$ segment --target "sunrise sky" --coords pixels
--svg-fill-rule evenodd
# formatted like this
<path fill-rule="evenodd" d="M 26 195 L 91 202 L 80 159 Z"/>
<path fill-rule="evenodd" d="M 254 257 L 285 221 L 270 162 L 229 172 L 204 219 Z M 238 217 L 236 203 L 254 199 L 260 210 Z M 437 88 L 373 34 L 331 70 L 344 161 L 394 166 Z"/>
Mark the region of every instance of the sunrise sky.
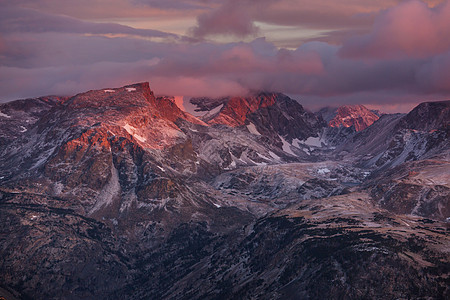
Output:
<path fill-rule="evenodd" d="M 253 90 L 279 91 L 288 94 L 312 109 L 327 105 L 361 103 L 388 111 L 405 111 L 422 101 L 450 99 L 450 1 L 342 0 L 130 0 L 82 0 L 72 1 L 50 0 L 0 0 L 0 102 L 49 94 L 70 95 L 92 89 L 116 87 L 135 82 L 148 81 L 156 94 L 180 96 L 218 96 L 243 94 Z"/>

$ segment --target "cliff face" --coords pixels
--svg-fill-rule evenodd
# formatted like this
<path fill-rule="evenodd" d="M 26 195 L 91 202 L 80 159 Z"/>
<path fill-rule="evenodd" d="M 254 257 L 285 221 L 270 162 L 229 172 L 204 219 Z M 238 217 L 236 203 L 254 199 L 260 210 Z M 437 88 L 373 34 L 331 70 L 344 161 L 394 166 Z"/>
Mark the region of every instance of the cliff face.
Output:
<path fill-rule="evenodd" d="M 304 140 L 312 136 L 316 138 L 326 124 L 321 118 L 306 110 L 296 101 L 283 94 L 277 93 L 268 93 L 262 92 L 246 97 L 233 97 L 217 99 L 211 99 L 203 98 L 191 99 L 191 103 L 198 105 L 198 110 L 208 112 L 202 119 L 209 124 L 220 124 L 232 127 L 245 126 L 249 125 L 262 135 L 276 139 L 278 135 L 283 137 L 290 142 L 294 139 Z"/>
<path fill-rule="evenodd" d="M 342 106 L 336 109 L 333 117 L 328 121 L 328 125 L 332 127 L 348 127 L 355 126 L 356 131 L 360 131 L 372 125 L 380 117 L 362 105 L 345 105 L 347 106 Z"/>

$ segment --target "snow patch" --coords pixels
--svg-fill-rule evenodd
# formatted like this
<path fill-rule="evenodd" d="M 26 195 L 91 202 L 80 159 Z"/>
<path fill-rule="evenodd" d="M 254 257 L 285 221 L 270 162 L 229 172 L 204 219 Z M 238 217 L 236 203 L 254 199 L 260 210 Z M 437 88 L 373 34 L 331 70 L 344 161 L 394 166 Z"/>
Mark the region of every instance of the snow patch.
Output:
<path fill-rule="evenodd" d="M 411 226 L 406 222 L 402 220 L 400 220 L 402 223 L 409 227 Z"/>
<path fill-rule="evenodd" d="M 249 123 L 251 124 L 247 125 L 247 128 L 249 132 L 255 135 L 261 135 L 258 130 L 257 130 L 255 125 L 253 123 Z"/>
<path fill-rule="evenodd" d="M 190 102 L 190 98 L 186 97 L 183 97 L 182 106 L 183 106 L 183 110 L 198 118 L 209 117 L 210 117 L 216 114 L 223 108 L 224 104 L 221 104 L 209 111 L 205 110 L 198 110 L 200 109 L 197 105 L 193 104 Z"/>
<path fill-rule="evenodd" d="M 120 192 L 120 187 L 118 171 L 113 164 L 111 167 L 111 176 L 109 182 L 107 183 L 99 194 L 93 207 L 90 211 L 90 214 L 95 213 L 93 212 L 97 211 L 103 207 L 107 207 L 107 206 L 111 205 L 114 199 Z"/>
<path fill-rule="evenodd" d="M 196 105 L 191 103 L 189 97 L 183 97 L 182 101 L 182 105 L 183 107 L 185 112 L 187 112 L 196 117 L 201 117 L 207 113 L 207 111 L 198 111 L 199 107 Z"/>
<path fill-rule="evenodd" d="M 60 195 L 62 192 L 64 188 L 64 185 L 62 183 L 58 182 L 56 182 L 53 186 L 53 194 L 58 195 Z"/>
<path fill-rule="evenodd" d="M 294 156 L 296 156 L 296 155 L 291 149 L 291 144 L 288 143 L 284 138 L 280 136 L 281 139 L 283 144 L 282 146 L 282 150 L 285 152 Z"/>
<path fill-rule="evenodd" d="M 10 118 L 12 117 L 8 115 L 3 113 L 0 111 L 0 117 Z"/>
<path fill-rule="evenodd" d="M 39 217 L 36 215 L 32 215 L 30 219 L 33 220 L 34 220 Z"/>
<path fill-rule="evenodd" d="M 132 204 L 137 202 L 137 198 L 135 193 L 136 192 L 132 191 L 127 194 L 122 196 L 122 200 L 121 205 L 119 210 L 121 213 L 129 209 L 132 205 Z"/>
<path fill-rule="evenodd" d="M 50 157 L 52 155 L 56 148 L 56 146 L 55 146 L 50 149 L 47 150 L 30 169 L 34 169 L 40 166 L 46 162 Z"/>
<path fill-rule="evenodd" d="M 142 143 L 146 142 L 146 138 L 143 137 L 139 135 L 135 134 L 133 136 L 138 140 L 141 142 L 144 142 Z"/>
<path fill-rule="evenodd" d="M 123 126 L 122 126 L 127 132 L 139 141 L 145 143 L 147 139 L 135 133 L 137 129 L 136 128 L 132 126 L 127 123 Z"/>
<path fill-rule="evenodd" d="M 220 208 L 222 206 L 218 204 L 213 203 L 215 204 L 214 205 L 218 208 Z"/>
<path fill-rule="evenodd" d="M 297 148 L 302 150 L 305 154 L 310 155 L 311 155 L 310 148 L 304 144 L 305 143 L 301 141 L 297 138 L 296 138 L 292 140 L 292 146 L 297 147 Z"/>
<path fill-rule="evenodd" d="M 276 160 L 280 160 L 280 157 L 271 151 L 269 151 L 269 153 L 272 157 L 273 158 Z"/>
<path fill-rule="evenodd" d="M 214 116 L 220 112 L 224 105 L 225 104 L 220 104 L 220 105 L 207 112 L 207 113 L 202 117 L 207 118 Z"/>
<path fill-rule="evenodd" d="M 131 92 L 136 91 L 136 88 L 126 88 L 127 92 Z"/>
<path fill-rule="evenodd" d="M 261 158 L 266 159 L 264 160 L 269 160 L 271 159 L 259 153 L 256 154 Z"/>
<path fill-rule="evenodd" d="M 105 89 L 104 92 L 107 93 L 114 93 L 115 91 L 116 90 L 109 89 Z"/>
<path fill-rule="evenodd" d="M 322 142 L 320 138 L 321 137 L 310 137 L 302 143 L 306 144 L 305 145 L 317 147 L 322 147 Z"/>
<path fill-rule="evenodd" d="M 326 173 L 330 173 L 331 171 L 327 168 L 321 168 L 317 170 L 317 173 L 321 175 L 325 175 Z"/>
<path fill-rule="evenodd" d="M 163 167 L 159 166 L 157 166 L 161 171 L 165 172 L 165 169 Z"/>
<path fill-rule="evenodd" d="M 250 159 L 249 160 L 257 166 L 267 166 L 267 163 L 264 162 L 260 163 L 254 161 Z"/>
<path fill-rule="evenodd" d="M 223 169 L 228 170 L 229 170 L 233 169 L 237 167 L 237 165 L 236 161 L 241 160 L 236 157 L 230 152 L 232 160 L 230 164 L 225 168 Z"/>
<path fill-rule="evenodd" d="M 19 131 L 22 133 L 26 132 L 27 130 L 24 126 L 20 126 L 21 130 Z"/>

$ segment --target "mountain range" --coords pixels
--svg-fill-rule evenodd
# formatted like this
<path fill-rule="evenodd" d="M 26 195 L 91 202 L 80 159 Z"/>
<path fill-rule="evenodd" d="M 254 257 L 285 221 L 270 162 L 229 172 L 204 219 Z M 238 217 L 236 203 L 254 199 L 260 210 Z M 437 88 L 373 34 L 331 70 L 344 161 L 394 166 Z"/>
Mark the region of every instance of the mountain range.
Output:
<path fill-rule="evenodd" d="M 257 92 L 247 96 L 190 99 L 192 114 L 179 108 L 172 97 L 155 96 L 147 82 L 122 87 L 88 91 L 71 97 L 52 96 L 14 101 L 0 105 L 0 259 L 0 296 L 22 299 L 108 299 L 115 297 L 130 299 L 403 299 L 445 299 L 450 297 L 450 239 L 448 234 L 450 210 L 450 101 L 421 103 L 407 114 L 379 114 L 360 105 L 326 108 L 314 113 L 307 110 L 298 102 L 281 93 Z"/>

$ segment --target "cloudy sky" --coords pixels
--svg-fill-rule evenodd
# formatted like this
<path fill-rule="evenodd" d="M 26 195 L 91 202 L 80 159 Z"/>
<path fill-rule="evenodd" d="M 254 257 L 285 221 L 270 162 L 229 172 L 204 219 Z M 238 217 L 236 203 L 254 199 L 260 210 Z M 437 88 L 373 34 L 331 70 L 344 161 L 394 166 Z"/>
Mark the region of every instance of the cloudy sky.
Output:
<path fill-rule="evenodd" d="M 279 91 L 290 95 L 312 109 L 321 106 L 360 103 L 390 111 L 406 111 L 416 104 L 428 100 L 450 99 L 450 1 L 443 0 L 377 0 L 138 0 L 0 0 L 0 102 L 21 98 L 53 94 L 70 95 L 90 89 L 113 87 L 147 80 L 156 94 L 180 96 L 216 96 L 244 94 L 253 90 Z"/>

